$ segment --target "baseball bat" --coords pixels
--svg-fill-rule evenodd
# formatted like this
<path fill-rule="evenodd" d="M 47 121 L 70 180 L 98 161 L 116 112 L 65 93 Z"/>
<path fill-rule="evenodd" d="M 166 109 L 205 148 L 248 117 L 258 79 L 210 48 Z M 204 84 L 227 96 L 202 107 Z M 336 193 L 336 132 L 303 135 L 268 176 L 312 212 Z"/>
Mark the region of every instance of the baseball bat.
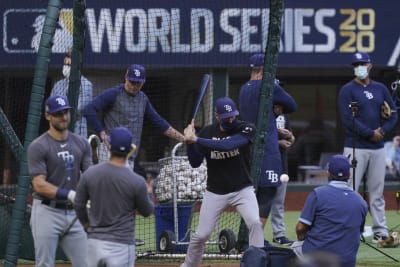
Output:
<path fill-rule="evenodd" d="M 203 77 L 203 80 L 201 85 L 200 90 L 195 106 L 194 113 L 193 111 L 192 121 L 194 121 L 197 115 L 199 108 L 199 107 L 204 96 L 210 79 L 210 75 L 209 74 L 205 74 Z"/>

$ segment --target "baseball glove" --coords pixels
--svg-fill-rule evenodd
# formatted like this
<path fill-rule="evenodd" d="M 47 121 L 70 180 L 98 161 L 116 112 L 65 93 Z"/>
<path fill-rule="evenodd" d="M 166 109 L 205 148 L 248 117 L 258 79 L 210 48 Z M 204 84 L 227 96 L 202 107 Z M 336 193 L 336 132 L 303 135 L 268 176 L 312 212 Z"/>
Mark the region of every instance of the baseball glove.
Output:
<path fill-rule="evenodd" d="M 384 101 L 381 107 L 381 118 L 384 119 L 389 119 L 391 115 L 392 111 L 389 105 L 386 101 Z"/>
<path fill-rule="evenodd" d="M 390 236 L 384 240 L 379 240 L 377 244 L 378 247 L 383 248 L 394 248 L 399 246 L 400 242 L 400 237 L 399 232 L 392 232 Z"/>

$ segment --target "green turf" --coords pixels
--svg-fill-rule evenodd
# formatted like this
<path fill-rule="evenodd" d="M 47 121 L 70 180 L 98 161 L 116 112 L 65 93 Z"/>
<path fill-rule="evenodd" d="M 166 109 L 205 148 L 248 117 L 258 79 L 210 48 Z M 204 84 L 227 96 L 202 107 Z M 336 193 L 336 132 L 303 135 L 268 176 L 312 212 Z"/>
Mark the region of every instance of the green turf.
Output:
<path fill-rule="evenodd" d="M 396 262 L 379 252 L 365 244 L 361 242 L 357 257 L 357 265 L 372 266 L 400 266 L 400 262 Z M 289 211 L 285 213 L 286 234 L 289 239 L 296 240 L 295 229 L 295 225 L 299 216 L 300 212 L 294 211 Z M 396 211 L 387 211 L 386 214 L 388 227 L 393 231 L 400 231 L 400 212 Z M 379 248 L 379 250 L 400 261 L 400 246 L 396 248 Z M 265 236 L 269 241 L 272 239 L 271 228 L 269 224 L 265 227 Z M 366 224 L 367 226 L 371 226 L 371 217 L 368 213 Z M 376 245 L 371 243 L 371 237 L 369 237 L 364 240 L 376 248 Z"/>

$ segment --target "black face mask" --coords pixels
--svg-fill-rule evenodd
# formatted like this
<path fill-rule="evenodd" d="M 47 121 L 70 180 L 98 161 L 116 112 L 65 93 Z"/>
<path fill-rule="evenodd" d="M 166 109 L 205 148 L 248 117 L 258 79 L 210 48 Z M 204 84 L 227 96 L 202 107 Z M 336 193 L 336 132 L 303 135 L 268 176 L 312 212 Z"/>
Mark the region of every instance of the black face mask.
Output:
<path fill-rule="evenodd" d="M 235 118 L 235 120 L 231 122 L 229 122 L 222 120 L 220 121 L 220 125 L 224 131 L 228 132 L 228 133 L 232 131 L 237 128 L 238 124 L 238 122 Z"/>

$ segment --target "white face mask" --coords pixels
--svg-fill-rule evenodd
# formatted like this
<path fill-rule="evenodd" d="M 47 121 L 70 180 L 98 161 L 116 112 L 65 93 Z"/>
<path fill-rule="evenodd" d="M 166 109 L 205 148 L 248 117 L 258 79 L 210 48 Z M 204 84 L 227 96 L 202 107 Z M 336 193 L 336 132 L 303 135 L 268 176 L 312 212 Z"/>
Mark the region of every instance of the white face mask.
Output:
<path fill-rule="evenodd" d="M 65 78 L 69 78 L 70 74 L 71 66 L 67 65 L 63 65 L 62 72 L 62 73 Z"/>
<path fill-rule="evenodd" d="M 354 75 L 360 79 L 362 79 L 362 80 L 367 78 L 368 76 L 368 66 L 360 65 L 361 66 L 354 67 Z"/>

